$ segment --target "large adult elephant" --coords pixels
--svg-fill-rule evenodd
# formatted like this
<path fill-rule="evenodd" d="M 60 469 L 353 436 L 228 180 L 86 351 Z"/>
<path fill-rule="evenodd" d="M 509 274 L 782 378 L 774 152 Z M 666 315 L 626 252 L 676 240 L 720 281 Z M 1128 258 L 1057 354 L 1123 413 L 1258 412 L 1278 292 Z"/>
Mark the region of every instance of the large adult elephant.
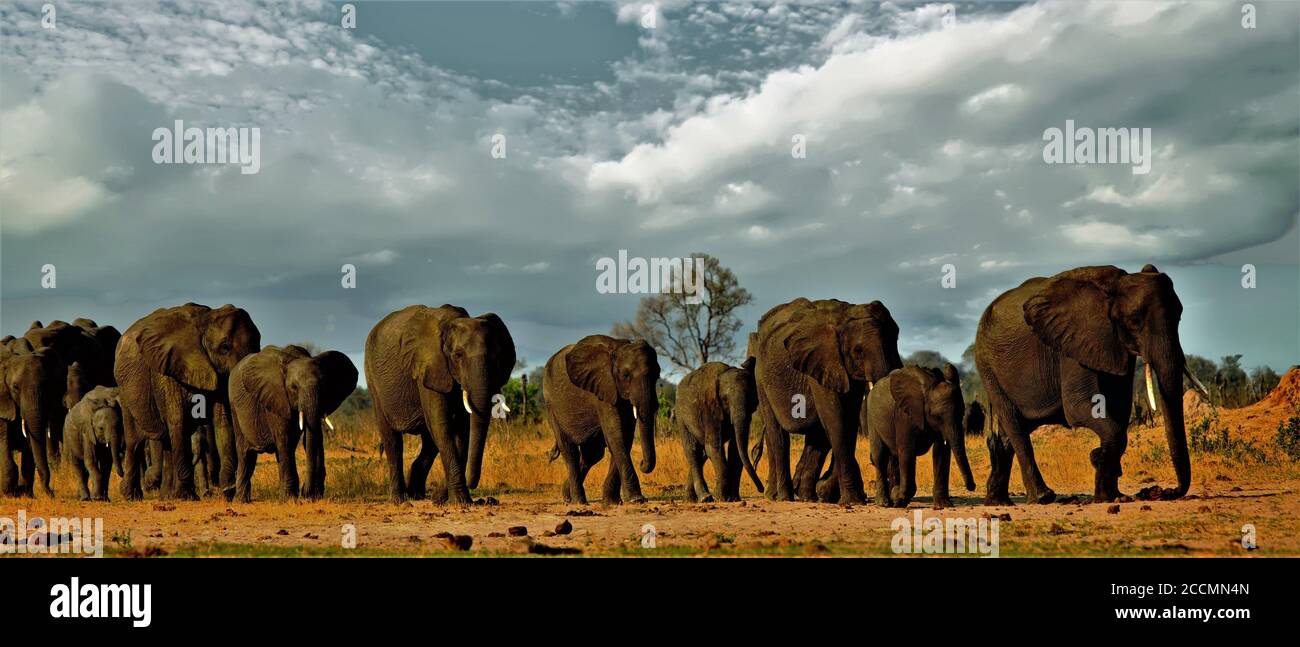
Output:
<path fill-rule="evenodd" d="M 68 381 L 60 396 L 60 403 L 47 421 L 50 455 L 57 457 L 61 447 L 64 422 L 68 410 L 78 402 L 85 393 L 96 386 L 115 386 L 113 371 L 115 348 L 120 336 L 112 326 L 99 326 L 91 319 L 79 318 L 71 324 L 57 319 L 44 326 L 38 320 L 22 335 L 34 348 L 46 348 L 62 362 Z"/>
<path fill-rule="evenodd" d="M 9 338 L 0 349 L 0 493 L 8 496 L 21 495 L 33 496 L 37 474 L 45 495 L 54 496 L 50 484 L 51 470 L 48 452 L 48 422 L 62 407 L 61 398 L 66 379 L 62 360 L 49 348 L 34 349 L 27 340 Z M 12 456 L 15 451 L 21 454 L 21 473 Z"/>
<path fill-rule="evenodd" d="M 1163 408 L 1166 436 L 1179 485 L 1163 492 L 1169 499 L 1183 496 L 1191 484 L 1191 471 L 1182 410 L 1182 375 L 1189 375 L 1177 332 L 1182 308 L 1170 278 L 1148 264 L 1137 274 L 1112 266 L 1081 267 L 1046 278 L 1036 276 L 993 300 L 980 319 L 975 344 L 975 360 L 988 396 L 991 433 L 987 434 L 991 465 L 985 502 L 991 505 L 1009 505 L 1008 485 L 1013 452 L 1019 463 L 1029 503 L 1049 503 L 1056 495 L 1044 482 L 1035 460 L 1029 434 L 1043 424 L 1088 427 L 1100 437 L 1100 446 L 1090 453 L 1095 470 L 1094 501 L 1103 502 L 1121 498 L 1118 485 L 1132 402 L 1135 359 L 1139 355 L 1146 361 L 1147 395 L 1153 407 Z M 1104 415 L 1092 415 L 1100 404 L 1097 395 L 1104 397 Z"/>
<path fill-rule="evenodd" d="M 435 458 L 440 455 L 445 475 L 445 500 L 452 503 L 470 503 L 470 490 L 478 486 L 493 397 L 509 379 L 516 360 L 514 342 L 504 322 L 492 312 L 471 318 L 465 309 L 447 304 L 434 308 L 416 304 L 386 315 L 368 334 L 365 350 L 365 375 L 373 402 L 378 430 L 389 465 L 389 492 L 393 501 L 426 497 L 427 477 Z M 404 433 L 421 437 L 421 448 L 404 479 L 402 462 Z M 442 501 L 443 492 L 434 497 Z"/>
<path fill-rule="evenodd" d="M 128 500 L 142 497 L 140 475 L 146 443 L 150 440 L 161 441 L 165 450 L 162 495 L 167 498 L 197 499 L 193 475 L 193 461 L 190 435 L 203 423 L 213 424 L 221 461 L 221 484 L 231 495 L 234 476 L 234 444 L 226 385 L 228 375 L 240 359 L 260 349 L 260 333 L 246 311 L 228 304 L 216 309 L 190 302 L 178 307 L 161 308 L 138 320 L 123 335 L 117 347 L 115 373 L 119 388 L 125 433 L 122 496 Z M 198 404 L 194 396 L 201 396 L 207 419 L 191 416 Z"/>
<path fill-rule="evenodd" d="M 759 321 L 757 333 L 751 336 L 749 353 L 757 359 L 756 374 L 760 413 L 765 427 L 765 444 L 769 458 L 766 496 L 776 500 L 816 500 L 858 503 L 865 502 L 860 467 L 855 455 L 862 403 L 869 386 L 903 364 L 896 348 L 899 330 L 888 309 L 877 300 L 867 304 L 852 304 L 837 300 L 811 300 L 800 298 L 770 309 Z M 790 433 L 805 435 L 804 451 L 792 481 L 789 462 Z M 817 479 L 827 455 L 832 454 L 832 469 L 822 488 Z"/>
<path fill-rule="evenodd" d="M 605 448 L 609 448 L 612 464 L 603 485 L 604 504 L 645 501 L 630 456 L 635 432 L 640 434 L 642 450 L 640 470 L 648 474 L 654 470 L 656 461 L 654 437 L 658 404 L 656 386 L 660 373 L 656 352 L 644 341 L 632 341 L 600 335 L 591 335 L 558 351 L 546 364 L 543 381 L 548 420 L 556 440 L 556 451 L 564 460 L 569 475 L 562 488 L 565 502 L 587 503 L 583 481 L 589 469 L 603 457 Z"/>
<path fill-rule="evenodd" d="M 323 497 L 325 480 L 324 425 L 329 424 L 328 417 L 356 388 L 358 373 L 350 358 L 337 351 L 326 351 L 313 356 L 304 348 L 292 345 L 285 347 L 268 346 L 240 361 L 230 375 L 229 394 L 234 417 L 238 465 L 235 498 L 243 503 L 251 500 L 251 480 L 259 452 L 276 454 L 283 493 L 290 498 L 299 497 L 299 480 L 295 459 L 297 444 L 305 436 L 306 482 L 301 495 L 310 498 Z"/>
<path fill-rule="evenodd" d="M 709 362 L 683 377 L 677 388 L 674 415 L 681 428 L 681 439 L 689 470 L 685 487 L 687 500 L 709 502 L 713 499 L 704 481 L 702 468 L 705 457 L 713 463 L 717 493 L 723 501 L 739 501 L 742 465 L 761 494 L 764 490 L 748 453 L 751 420 L 758 404 L 754 375 L 755 358 L 749 357 L 739 368 L 718 362 Z"/>

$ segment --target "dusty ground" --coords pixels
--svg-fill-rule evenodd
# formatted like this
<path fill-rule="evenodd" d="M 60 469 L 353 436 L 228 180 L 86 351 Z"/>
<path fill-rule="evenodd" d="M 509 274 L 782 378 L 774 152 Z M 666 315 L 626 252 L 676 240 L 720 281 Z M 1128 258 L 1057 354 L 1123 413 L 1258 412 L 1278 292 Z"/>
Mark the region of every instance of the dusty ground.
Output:
<path fill-rule="evenodd" d="M 1227 431 L 1228 446 L 1194 452 L 1194 484 L 1188 497 L 1177 501 L 1135 501 L 1112 505 L 1086 503 L 1093 480 L 1086 453 L 1097 443 L 1090 431 L 1043 428 L 1032 436 L 1044 477 L 1063 500 L 1077 494 L 1078 502 L 1000 507 L 980 506 L 988 458 L 980 438 L 971 439 L 970 452 L 979 487 L 973 494 L 954 489 L 955 509 L 929 510 L 929 459 L 918 462 L 919 494 L 909 510 L 766 501 L 746 481 L 742 503 L 689 504 L 680 500 L 684 464 L 675 438 L 658 442 L 659 468 L 641 481 L 650 503 L 615 507 L 560 504 L 561 466 L 544 458 L 551 441 L 537 427 L 493 430 L 485 470 L 482 504 L 463 508 L 421 501 L 400 505 L 385 503 L 383 468 L 363 420 L 342 431 L 329 455 L 328 499 L 318 502 L 278 502 L 274 457 L 263 457 L 255 482 L 255 503 L 238 505 L 211 496 L 200 502 L 83 503 L 73 500 L 69 474 L 61 471 L 56 481 L 57 499 L 0 499 L 0 516 L 14 516 L 20 507 L 33 516 L 103 517 L 108 554 L 223 555 L 505 555 L 570 551 L 584 555 L 891 555 L 892 522 L 901 516 L 999 517 L 1000 555 L 1134 555 L 1300 555 L 1300 467 L 1276 447 L 1277 425 L 1298 412 L 1291 396 L 1300 390 L 1300 370 L 1293 370 L 1281 390 L 1293 390 L 1244 409 L 1219 410 L 1206 429 Z M 1172 485 L 1173 477 L 1160 428 L 1143 428 L 1132 432 L 1120 489 L 1131 495 L 1153 484 Z M 1191 396 L 1187 402 L 1189 434 L 1205 412 Z M 588 494 L 598 498 L 605 460 L 588 478 Z M 1242 527 L 1253 524 L 1258 550 L 1241 548 Z M 655 548 L 641 547 L 646 523 L 656 529 Z M 356 548 L 342 548 L 344 532 L 355 527 Z M 862 442 L 859 447 L 866 478 L 872 474 Z M 511 536 L 514 527 L 525 527 L 526 536 Z M 1020 489 L 1018 475 L 1012 481 L 1013 498 Z M 554 534 L 565 521 L 573 530 Z"/>

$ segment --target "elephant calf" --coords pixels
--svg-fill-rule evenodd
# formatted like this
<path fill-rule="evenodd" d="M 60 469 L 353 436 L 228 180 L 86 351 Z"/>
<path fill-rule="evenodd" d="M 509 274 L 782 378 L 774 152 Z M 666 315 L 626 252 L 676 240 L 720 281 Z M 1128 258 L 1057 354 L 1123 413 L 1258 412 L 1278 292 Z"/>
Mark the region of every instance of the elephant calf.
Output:
<path fill-rule="evenodd" d="M 950 452 L 954 453 L 967 490 L 974 490 L 975 485 L 967 458 L 962 427 L 963 402 L 957 370 L 949 363 L 941 370 L 910 366 L 894 370 L 876 384 L 868 396 L 868 406 L 863 409 L 864 425 L 868 430 L 871 460 L 877 472 L 875 497 L 878 504 L 887 507 L 907 507 L 915 493 L 915 460 L 933 446 L 933 505 L 935 509 L 951 507 L 948 490 Z"/>
<path fill-rule="evenodd" d="M 124 435 L 118 388 L 99 386 L 89 391 L 79 402 L 70 409 L 64 423 L 63 436 L 66 445 L 65 452 L 77 476 L 80 500 L 108 500 L 109 466 L 121 477 L 123 473 L 121 461 Z"/>
<path fill-rule="evenodd" d="M 307 482 L 302 495 L 316 499 L 324 494 L 325 472 L 322 424 L 331 425 L 327 418 L 356 388 L 359 372 L 345 355 L 337 351 L 326 351 L 314 356 L 300 346 L 282 347 L 268 346 L 240 360 L 230 374 L 229 395 L 232 408 L 238 462 L 235 497 L 242 502 L 251 501 L 251 481 L 258 453 L 275 453 L 279 464 L 281 485 L 286 496 L 293 498 L 299 497 L 299 479 L 295 462 L 295 452 L 300 437 L 306 437 Z"/>
<path fill-rule="evenodd" d="M 753 371 L 755 360 L 751 357 L 739 368 L 716 362 L 707 363 L 684 377 L 678 386 L 675 413 L 683 431 L 681 437 L 683 449 L 689 468 L 685 490 L 688 501 L 708 502 L 713 499 L 704 481 L 703 464 L 706 457 L 713 462 L 717 492 L 723 501 L 739 501 L 740 475 L 742 464 L 760 493 L 765 491 L 747 452 L 750 424 L 758 403 Z"/>

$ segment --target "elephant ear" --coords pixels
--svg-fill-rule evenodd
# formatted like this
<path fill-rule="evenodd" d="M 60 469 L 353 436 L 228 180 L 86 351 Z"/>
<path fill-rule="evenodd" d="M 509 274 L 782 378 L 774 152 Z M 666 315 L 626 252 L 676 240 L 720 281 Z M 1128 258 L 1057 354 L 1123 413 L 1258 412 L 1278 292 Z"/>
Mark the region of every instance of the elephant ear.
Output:
<path fill-rule="evenodd" d="M 1026 300 L 1023 306 L 1025 320 L 1037 336 L 1044 344 L 1089 368 L 1113 374 L 1123 374 L 1127 366 L 1127 352 L 1109 315 L 1112 298 L 1095 283 L 1071 278 L 1054 278 L 1049 281 L 1040 293 Z"/>
<path fill-rule="evenodd" d="M 218 376 L 203 347 L 201 332 L 188 312 L 176 309 L 156 311 L 146 319 L 137 337 L 137 343 L 147 363 L 155 370 L 192 387 L 208 391 L 215 390 L 218 385 Z"/>
<path fill-rule="evenodd" d="M 565 358 L 566 372 L 571 382 L 577 386 L 596 395 L 601 400 L 610 404 L 616 403 L 618 398 L 616 385 L 613 373 L 611 348 L 608 344 L 585 339 L 574 345 Z"/>
<path fill-rule="evenodd" d="M 837 393 L 846 393 L 849 388 L 849 377 L 839 350 L 839 340 L 837 331 L 831 325 L 806 320 L 793 322 L 788 326 L 782 342 L 795 369 L 811 377 L 823 386 Z"/>
<path fill-rule="evenodd" d="M 488 325 L 490 344 L 498 344 L 499 346 L 495 364 L 492 368 L 492 375 L 505 381 L 509 381 L 509 374 L 513 372 L 516 361 L 515 345 L 507 327 L 496 313 L 487 313 L 476 317 Z"/>
<path fill-rule="evenodd" d="M 11 398 L 8 386 L 2 379 L 0 379 L 0 419 L 9 420 L 16 420 L 17 416 L 17 409 L 15 401 Z M 3 361 L 0 359 L 0 368 L 3 368 Z M 4 376 L 0 375 L 0 378 Z"/>
<path fill-rule="evenodd" d="M 919 420 L 923 422 L 925 417 L 925 388 L 918 376 L 909 372 L 896 372 L 890 376 L 889 381 L 890 394 L 895 403 L 896 409 L 904 413 L 908 420 Z"/>
<path fill-rule="evenodd" d="M 444 326 L 452 319 L 448 316 L 439 316 L 442 309 L 423 308 L 408 321 L 404 327 L 400 344 L 405 363 L 410 369 L 412 379 L 429 389 L 441 393 L 449 393 L 453 385 L 453 379 L 443 347 L 444 343 Z"/>
<path fill-rule="evenodd" d="M 275 349 L 268 349 L 249 356 L 240 362 L 237 368 L 243 386 L 265 410 L 283 418 L 289 417 L 291 408 L 285 385 L 285 355 Z"/>
<path fill-rule="evenodd" d="M 314 357 L 312 361 L 318 364 L 324 377 L 321 395 L 322 411 L 328 413 L 335 410 L 355 391 L 358 379 L 358 372 L 352 361 L 343 353 L 331 350 L 321 353 Z"/>

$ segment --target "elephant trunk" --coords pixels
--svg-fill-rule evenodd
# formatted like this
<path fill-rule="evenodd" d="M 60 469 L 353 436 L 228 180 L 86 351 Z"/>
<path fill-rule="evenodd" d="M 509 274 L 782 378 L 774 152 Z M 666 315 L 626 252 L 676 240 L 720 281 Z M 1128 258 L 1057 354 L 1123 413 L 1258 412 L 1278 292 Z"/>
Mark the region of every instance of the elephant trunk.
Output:
<path fill-rule="evenodd" d="M 45 412 L 46 400 L 41 393 L 23 399 L 20 424 L 25 425 L 25 430 L 40 481 L 44 486 L 45 493 L 51 493 L 49 486 L 51 475 L 47 446 L 48 442 L 47 425 L 47 417 Z M 34 484 L 28 484 L 29 488 Z"/>
<path fill-rule="evenodd" d="M 965 444 L 965 434 L 958 423 L 954 422 L 944 430 L 945 441 L 949 444 L 964 481 L 965 488 L 969 491 L 975 490 L 975 483 L 968 459 Z"/>
<path fill-rule="evenodd" d="M 1178 484 L 1174 491 L 1165 490 L 1165 496 L 1169 498 L 1179 498 L 1186 494 L 1191 485 L 1191 473 L 1190 460 L 1184 422 L 1184 414 L 1182 404 L 1182 378 L 1184 371 L 1185 358 L 1175 338 L 1170 344 L 1169 349 L 1161 353 L 1152 353 L 1153 357 L 1146 358 L 1150 364 L 1158 384 L 1158 396 L 1164 411 L 1162 412 L 1166 437 Z"/>
<path fill-rule="evenodd" d="M 470 425 L 468 449 L 466 459 L 466 485 L 471 490 L 477 488 L 480 478 L 487 433 L 490 421 L 491 403 L 491 396 L 486 377 L 462 393 L 462 402 L 470 411 Z"/>
<path fill-rule="evenodd" d="M 743 467 L 755 485 L 759 493 L 764 493 L 764 487 L 756 472 L 753 462 L 748 451 L 752 413 L 739 403 L 732 404 L 731 418 L 735 437 L 735 450 L 739 454 Z"/>
<path fill-rule="evenodd" d="M 642 455 L 639 467 L 641 472 L 647 474 L 654 471 L 656 464 L 656 457 L 654 439 L 658 402 L 656 393 L 652 385 L 648 390 L 649 396 L 642 398 L 641 402 L 634 406 L 634 414 L 637 418 L 637 430 L 641 441 Z"/>

